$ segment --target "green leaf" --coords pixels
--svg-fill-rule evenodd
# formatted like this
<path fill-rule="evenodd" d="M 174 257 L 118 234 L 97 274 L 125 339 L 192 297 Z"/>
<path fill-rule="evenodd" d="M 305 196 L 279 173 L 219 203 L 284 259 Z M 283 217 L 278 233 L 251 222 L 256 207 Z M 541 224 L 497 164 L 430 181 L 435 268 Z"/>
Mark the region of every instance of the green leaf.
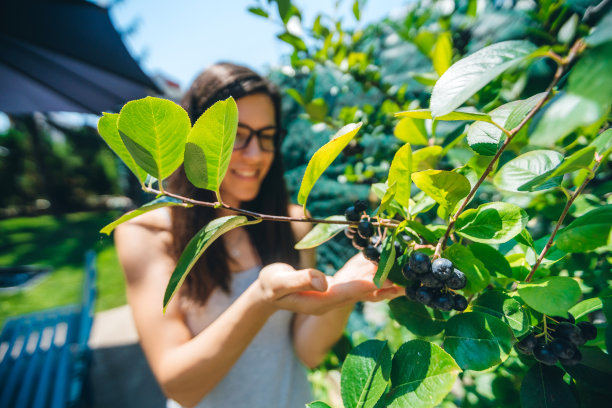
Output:
<path fill-rule="evenodd" d="M 612 55 L 612 41 L 610 41 L 591 49 L 586 50 L 581 56 L 571 70 L 569 76 L 567 90 L 571 93 L 594 101 L 602 107 L 608 107 L 612 101 L 612 60 L 609 55 Z"/>
<path fill-rule="evenodd" d="M 322 98 L 317 98 L 306 104 L 305 109 L 306 112 L 309 116 L 312 121 L 316 122 L 320 122 L 324 121 L 327 115 L 328 111 L 328 107 L 326 101 Z"/>
<path fill-rule="evenodd" d="M 267 18 L 269 17 L 268 13 L 264 10 L 258 7 L 249 7 L 248 10 L 250 13 L 263 17 Z"/>
<path fill-rule="evenodd" d="M 567 253 L 561 250 L 554 244 L 546 253 L 541 265 L 544 266 L 552 265 L 565 257 Z M 540 254 L 543 250 L 546 244 L 550 238 L 550 233 L 540 238 L 534 242 L 534 250 L 536 254 Z M 535 258 L 532 263 L 535 263 Z"/>
<path fill-rule="evenodd" d="M 563 251 L 570 253 L 577 253 L 593 251 L 598 248 L 608 246 L 608 240 L 612 226 L 612 205 L 606 205 L 590 211 L 575 220 L 567 226 L 558 232 L 555 242 L 556 247 Z"/>
<path fill-rule="evenodd" d="M 412 152 L 412 170 L 413 172 L 426 170 L 435 168 L 443 151 L 442 146 L 428 146 Z"/>
<path fill-rule="evenodd" d="M 117 122 L 120 114 L 103 113 L 103 116 L 98 121 L 98 132 L 103 139 L 113 151 L 136 176 L 142 185 L 146 179 L 147 174 L 133 159 L 122 140 L 117 127 Z"/>
<path fill-rule="evenodd" d="M 305 102 L 302 97 L 302 96 L 299 92 L 299 91 L 293 88 L 288 88 L 286 91 L 288 95 L 292 97 L 297 103 L 303 106 L 305 103 Z"/>
<path fill-rule="evenodd" d="M 167 196 L 163 196 L 135 209 L 126 213 L 116 220 L 107 225 L 100 230 L 100 232 L 108 235 L 119 225 L 125 222 L 145 213 L 159 208 L 171 206 L 176 206 L 191 207 L 191 205 L 184 203 L 180 200 Z"/>
<path fill-rule="evenodd" d="M 423 119 L 415 119 L 407 117 L 400 120 L 397 124 L 394 130 L 394 135 L 399 139 L 407 143 L 418 145 L 428 145 L 427 134 Z"/>
<path fill-rule="evenodd" d="M 533 179 L 529 182 L 519 187 L 519 191 L 533 191 L 547 182 L 557 177 L 561 177 L 565 174 L 579 170 L 589 166 L 594 158 L 596 147 L 594 146 L 587 146 L 564 159 L 556 168 L 549 172 L 547 172 Z"/>
<path fill-rule="evenodd" d="M 278 8 L 279 15 L 284 24 L 287 24 L 288 21 L 290 16 L 291 5 L 291 1 L 289 0 L 276 0 Z"/>
<path fill-rule="evenodd" d="M 483 113 L 459 110 L 435 117 L 436 120 L 447 121 L 483 121 L 491 123 L 493 121 L 490 115 Z M 432 112 L 430 109 L 419 109 L 395 113 L 395 116 L 404 118 L 425 119 L 433 119 Z"/>
<path fill-rule="evenodd" d="M 560 92 L 536 115 L 537 123 L 534 123 L 535 129 L 531 131 L 530 139 L 530 143 L 539 146 L 553 146 L 556 141 L 566 136 L 578 128 L 589 125 L 597 121 L 603 115 L 603 110 L 601 106 L 593 100 L 571 93 Z"/>
<path fill-rule="evenodd" d="M 520 283 L 518 286 L 518 293 L 528 306 L 541 313 L 553 316 L 561 316 L 566 317 L 569 309 L 580 299 L 581 293 L 580 287 L 576 281 L 569 277 L 551 276 L 529 283 Z"/>
<path fill-rule="evenodd" d="M 607 42 L 612 41 L 612 31 L 609 29 L 612 25 L 612 10 L 610 10 L 599 22 L 592 32 L 583 40 L 590 46 L 593 47 L 598 46 Z"/>
<path fill-rule="evenodd" d="M 501 189 L 509 191 L 518 192 L 520 187 L 537 177 L 543 174 L 551 174 L 561 162 L 563 158 L 562 154 L 549 150 L 534 150 L 519 156 L 505 164 L 496 174 L 494 178 L 494 184 Z M 550 188 L 557 184 L 551 182 L 540 185 L 540 189 Z"/>
<path fill-rule="evenodd" d="M 411 206 L 410 210 L 410 214 L 413 216 L 430 210 L 437 203 L 433 199 L 424 193 L 420 192 L 413 197 L 414 205 Z M 414 160 L 414 155 L 413 158 Z"/>
<path fill-rule="evenodd" d="M 513 298 L 502 292 L 497 290 L 490 290 L 480 295 L 472 304 L 472 310 L 475 312 L 482 312 L 497 317 L 509 326 L 517 337 L 526 333 L 530 328 L 530 323 L 529 316 L 521 303 L 517 299 Z"/>
<path fill-rule="evenodd" d="M 609 128 L 597 136 L 596 139 L 591 142 L 590 146 L 594 146 L 598 154 L 602 156 L 609 154 L 612 149 L 612 128 Z"/>
<path fill-rule="evenodd" d="M 528 217 L 526 212 L 516 205 L 502 202 L 490 202 L 492 203 L 482 204 L 476 209 L 470 209 L 463 212 L 458 218 L 456 222 L 456 229 L 458 234 L 476 242 L 491 243 L 503 243 L 508 241 L 521 232 L 528 222 Z"/>
<path fill-rule="evenodd" d="M 380 214 L 386 210 L 389 209 L 394 212 L 400 214 L 404 218 L 408 217 L 407 216 L 406 212 L 402 206 L 394 200 L 394 196 L 393 189 L 389 190 L 389 189 L 385 183 L 375 183 L 371 185 L 371 191 L 382 201 L 377 211 L 377 214 Z"/>
<path fill-rule="evenodd" d="M 504 127 L 506 121 L 508 117 L 518 105 L 524 101 L 514 101 L 503 105 L 489 112 L 492 119 L 498 126 L 486 122 L 478 121 L 471 124 L 468 129 L 467 134 L 467 141 L 470 147 L 477 153 L 488 156 L 494 156 L 497 152 L 503 140 L 504 134 L 502 130 L 497 126 Z"/>
<path fill-rule="evenodd" d="M 484 370 L 499 364 L 506 360 L 516 339 L 510 327 L 499 319 L 488 314 L 477 312 L 469 312 L 456 315 L 449 319 L 445 329 L 444 348 L 455 360 L 461 368 L 479 371 Z"/>
<path fill-rule="evenodd" d="M 312 229 L 295 245 L 295 249 L 302 250 L 317 247 L 330 239 L 338 233 L 347 227 L 347 225 L 341 224 L 333 224 L 319 223 Z M 325 218 L 327 220 L 342 221 L 346 221 L 346 217 L 339 215 L 336 215 Z"/>
<path fill-rule="evenodd" d="M 322 401 L 316 401 L 306 405 L 307 408 L 331 408 L 328 404 Z"/>
<path fill-rule="evenodd" d="M 451 66 L 452 52 L 452 38 L 450 32 L 442 32 L 438 37 L 432 51 L 432 60 L 433 66 L 438 75 L 442 76 L 447 69 Z"/>
<path fill-rule="evenodd" d="M 394 264 L 396 259 L 396 253 L 394 244 L 394 240 L 395 236 L 393 234 L 389 234 L 385 239 L 382 244 L 382 250 L 380 258 L 378 265 L 377 271 L 372 281 L 380 288 L 382 284 L 386 281 L 390 271 Z"/>
<path fill-rule="evenodd" d="M 197 120 L 187 138 L 187 142 L 185 146 L 185 162 L 184 166 L 186 175 L 190 182 L 196 187 L 217 192 L 226 173 L 232 155 L 238 123 L 238 111 L 234 98 L 230 97 L 226 100 L 217 102 L 204 112 Z"/>
<path fill-rule="evenodd" d="M 466 288 L 464 289 L 467 294 L 471 294 L 478 293 L 487 286 L 490 280 L 490 275 L 484 264 L 474 256 L 470 249 L 458 243 L 455 243 L 446 249 L 443 253 L 444 258 L 451 260 L 456 268 L 462 271 L 466 276 L 468 282 Z"/>
<path fill-rule="evenodd" d="M 310 160 L 307 166 L 298 194 L 298 203 L 305 207 L 308 196 L 315 183 L 325 170 L 334 160 L 356 134 L 361 127 L 362 123 L 347 125 L 340 129 L 332 139 L 332 140 L 317 150 Z"/>
<path fill-rule="evenodd" d="M 349 354 L 345 360 L 342 367 L 341 386 L 341 395 L 345 408 L 373 408 L 385 391 L 389 381 L 391 369 L 391 354 L 386 342 L 378 340 L 368 340 L 354 348 Z"/>
<path fill-rule="evenodd" d="M 183 251 L 171 276 L 164 295 L 163 306 L 164 314 L 168 304 L 180 288 L 184 280 L 196 262 L 208 247 L 218 238 L 223 234 L 228 231 L 235 228 L 247 225 L 259 223 L 261 219 L 250 221 L 244 216 L 228 216 L 214 219 L 204 227 L 192 238 Z"/>
<path fill-rule="evenodd" d="M 449 211 L 452 211 L 457 203 L 462 199 L 466 197 L 470 191 L 471 187 L 469 182 L 465 176 L 459 174 L 451 171 L 437 170 L 426 170 L 412 174 L 412 179 L 417 187 Z"/>
<path fill-rule="evenodd" d="M 483 263 L 490 274 L 496 274 L 512 278 L 512 270 L 508 261 L 498 250 L 489 245 L 475 242 L 470 244 L 468 247 L 475 257 Z"/>
<path fill-rule="evenodd" d="M 391 316 L 400 324 L 406 327 L 409 331 L 418 336 L 433 336 L 443 331 L 446 322 L 439 311 L 427 308 L 423 304 L 411 301 L 404 297 L 398 297 L 389 302 Z"/>
<path fill-rule="evenodd" d="M 527 229 L 523 229 L 520 234 L 519 234 L 513 238 L 517 241 L 517 242 L 527 246 L 533 249 L 535 244 L 533 239 L 531 235 Z"/>
<path fill-rule="evenodd" d="M 404 144 L 395 154 L 389 169 L 388 178 L 387 182 L 396 201 L 402 206 L 409 209 L 410 203 L 411 186 L 412 162 L 412 152 L 410 144 Z"/>
<path fill-rule="evenodd" d="M 149 174 L 159 180 L 163 180 L 171 174 L 182 164 L 185 143 L 191 127 L 191 123 L 185 110 L 172 101 L 151 97 L 128 102 L 121 110 L 117 124 L 120 136 L 135 162 Z"/>
<path fill-rule="evenodd" d="M 569 313 L 573 315 L 576 320 L 593 312 L 602 309 L 603 303 L 600 298 L 591 298 L 582 301 L 575 305 L 570 309 L 569 308 Z"/>
<path fill-rule="evenodd" d="M 289 44 L 294 47 L 295 51 L 307 51 L 307 47 L 303 40 L 300 38 L 288 32 L 284 32 L 284 33 L 277 35 L 277 38 L 284 42 Z"/>
<path fill-rule="evenodd" d="M 360 19 L 360 13 L 359 0 L 354 0 L 352 8 L 353 14 L 356 20 L 359 21 Z"/>
<path fill-rule="evenodd" d="M 587 385 L 590 389 L 605 393 L 609 396 L 612 394 L 610 390 L 610 384 L 612 384 L 612 357 L 597 347 L 581 347 L 582 359 L 578 365 L 572 366 L 563 365 L 563 367 L 576 381 Z"/>
<path fill-rule="evenodd" d="M 461 370 L 452 357 L 437 345 L 423 340 L 413 340 L 403 344 L 393 356 L 391 376 L 391 388 L 386 400 L 385 407 L 396 408 L 427 408 L 437 406 L 451 390 Z"/>
<path fill-rule="evenodd" d="M 523 61 L 527 57 L 536 50 L 536 46 L 526 41 L 519 40 L 501 42 L 484 48 L 462 59 L 454 64 L 443 74 L 434 87 L 432 94 L 430 106 L 433 116 L 437 118 L 451 112 L 460 106 L 468 99 L 500 74 Z"/>
<path fill-rule="evenodd" d="M 518 126 L 523 120 L 535 107 L 541 100 L 547 96 L 547 92 L 543 92 L 534 95 L 529 98 L 519 101 L 522 103 L 517 104 L 506 120 L 504 128 L 508 130 L 512 130 Z"/>
<path fill-rule="evenodd" d="M 401 223 L 405 223 L 405 229 L 411 230 L 415 232 L 419 236 L 429 243 L 433 243 L 437 242 L 438 238 L 437 236 L 424 225 L 417 221 L 409 220 L 405 220 Z"/>
<path fill-rule="evenodd" d="M 554 366 L 547 366 L 540 363 L 536 363 L 529 369 L 522 382 L 520 394 L 522 408 L 540 408 L 544 407 L 567 408 L 578 408 L 579 406 L 569 386 L 563 380 L 564 371 L 559 368 Z"/>

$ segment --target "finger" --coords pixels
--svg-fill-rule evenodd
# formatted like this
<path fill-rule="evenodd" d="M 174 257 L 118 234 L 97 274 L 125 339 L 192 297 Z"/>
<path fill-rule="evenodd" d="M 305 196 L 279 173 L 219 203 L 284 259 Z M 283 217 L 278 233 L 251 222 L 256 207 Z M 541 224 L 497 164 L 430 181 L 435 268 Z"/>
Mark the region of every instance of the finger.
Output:
<path fill-rule="evenodd" d="M 374 292 L 372 297 L 372 301 L 376 302 L 384 300 L 390 300 L 404 295 L 405 293 L 404 288 L 397 286 L 394 286 L 386 288 L 380 289 Z"/>
<path fill-rule="evenodd" d="M 287 273 L 287 272 L 278 273 L 275 277 L 274 281 L 272 285 L 274 291 L 279 298 L 293 292 L 304 291 L 312 291 L 325 292 L 328 286 L 325 274 L 315 269 L 304 269 Z"/>

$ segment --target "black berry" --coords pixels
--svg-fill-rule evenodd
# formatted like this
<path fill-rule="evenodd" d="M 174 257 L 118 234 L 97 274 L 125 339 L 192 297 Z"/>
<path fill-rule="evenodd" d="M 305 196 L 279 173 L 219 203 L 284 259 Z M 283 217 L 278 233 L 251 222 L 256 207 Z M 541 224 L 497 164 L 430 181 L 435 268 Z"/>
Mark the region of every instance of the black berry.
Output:
<path fill-rule="evenodd" d="M 577 326 L 567 322 L 562 322 L 555 327 L 553 333 L 553 337 L 558 338 L 563 338 L 571 342 L 577 346 L 583 345 L 586 341 L 582 334 L 581 329 Z"/>
<path fill-rule="evenodd" d="M 457 269 L 454 269 L 449 279 L 445 282 L 446 284 L 450 289 L 457 290 L 463 289 L 466 285 L 467 284 L 467 280 L 465 274 Z"/>
<path fill-rule="evenodd" d="M 356 200 L 354 204 L 355 211 L 359 213 L 360 214 L 368 208 L 368 204 L 366 201 L 362 200 Z"/>
<path fill-rule="evenodd" d="M 426 274 L 424 275 L 419 275 L 419 278 L 423 285 L 432 288 L 441 288 L 445 285 L 444 284 L 441 280 L 437 279 L 434 275 L 430 274 Z"/>
<path fill-rule="evenodd" d="M 405 264 L 402 269 L 402 272 L 405 278 L 409 280 L 418 280 L 419 278 L 419 276 L 410 268 L 409 264 Z"/>
<path fill-rule="evenodd" d="M 355 234 L 352 240 L 352 243 L 355 248 L 359 250 L 364 250 L 369 244 L 369 240 L 363 238 L 357 234 Z"/>
<path fill-rule="evenodd" d="M 368 221 L 364 220 L 359 223 L 357 229 L 359 235 L 363 238 L 367 238 L 371 237 L 374 233 L 374 227 L 372 223 Z"/>
<path fill-rule="evenodd" d="M 577 350 L 576 346 L 567 340 L 560 338 L 556 338 L 549 345 L 550 349 L 558 358 L 563 359 L 569 359 L 573 358 Z"/>
<path fill-rule="evenodd" d="M 352 227 L 348 227 L 346 228 L 345 228 L 344 232 L 347 238 L 352 239 L 355 235 L 357 231 L 356 228 Z"/>
<path fill-rule="evenodd" d="M 417 300 L 416 296 L 416 292 L 419 287 L 419 283 L 411 285 L 406 286 L 405 291 L 405 293 L 407 298 L 413 301 L 415 301 Z"/>
<path fill-rule="evenodd" d="M 543 345 L 545 346 L 538 347 L 534 350 L 533 354 L 536 360 L 544 364 L 549 365 L 554 365 L 558 361 L 558 357 L 550 350 L 549 345 Z"/>
<path fill-rule="evenodd" d="M 463 311 L 467 308 L 468 304 L 467 299 L 463 296 L 459 294 L 455 294 L 453 298 L 453 309 L 457 311 Z"/>
<path fill-rule="evenodd" d="M 430 305 L 433 299 L 434 292 L 433 289 L 426 287 L 421 287 L 416 290 L 415 297 L 417 301 L 426 305 Z"/>
<path fill-rule="evenodd" d="M 593 324 L 589 322 L 584 321 L 578 323 L 577 326 L 581 331 L 583 338 L 588 341 L 588 340 L 592 340 L 596 338 L 597 336 L 597 329 Z"/>
<path fill-rule="evenodd" d="M 423 253 L 414 251 L 411 255 L 409 261 L 410 268 L 420 275 L 423 274 L 427 274 L 431 272 L 431 263 L 429 257 Z"/>
<path fill-rule="evenodd" d="M 359 212 L 357 212 L 354 206 L 351 206 L 346 209 L 345 214 L 345 218 L 349 221 L 359 221 L 361 217 Z"/>
<path fill-rule="evenodd" d="M 437 295 L 436 295 L 433 300 L 432 302 L 432 306 L 444 311 L 448 311 L 452 309 L 453 307 L 453 300 L 450 294 L 441 293 Z"/>
<path fill-rule="evenodd" d="M 372 246 L 367 246 L 363 251 L 364 256 L 368 259 L 373 262 L 379 262 L 380 258 L 380 254 L 378 249 L 376 247 Z"/>
<path fill-rule="evenodd" d="M 579 364 L 582 359 L 582 355 L 580 351 L 576 349 L 573 357 L 568 359 L 561 359 L 560 357 L 560 362 L 565 366 L 574 366 L 578 364 Z"/>
<path fill-rule="evenodd" d="M 448 280 L 452 275 L 454 271 L 454 267 L 453 263 L 449 260 L 444 258 L 440 258 L 433 261 L 432 266 L 432 272 L 435 277 L 442 281 Z"/>
<path fill-rule="evenodd" d="M 538 340 L 533 333 L 532 333 L 517 343 L 516 347 L 518 351 L 523 352 L 521 353 L 529 355 L 533 354 L 534 349 L 538 346 Z"/>

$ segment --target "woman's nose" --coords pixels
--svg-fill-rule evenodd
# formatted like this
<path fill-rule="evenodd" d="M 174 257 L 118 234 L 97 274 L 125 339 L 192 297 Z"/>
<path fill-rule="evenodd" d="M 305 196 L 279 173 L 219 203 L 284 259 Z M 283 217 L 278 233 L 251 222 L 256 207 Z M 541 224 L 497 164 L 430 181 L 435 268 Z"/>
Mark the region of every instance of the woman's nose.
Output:
<path fill-rule="evenodd" d="M 243 155 L 245 156 L 252 157 L 256 157 L 261 156 L 263 152 L 260 147 L 258 137 L 254 134 L 245 148 L 241 150 Z"/>

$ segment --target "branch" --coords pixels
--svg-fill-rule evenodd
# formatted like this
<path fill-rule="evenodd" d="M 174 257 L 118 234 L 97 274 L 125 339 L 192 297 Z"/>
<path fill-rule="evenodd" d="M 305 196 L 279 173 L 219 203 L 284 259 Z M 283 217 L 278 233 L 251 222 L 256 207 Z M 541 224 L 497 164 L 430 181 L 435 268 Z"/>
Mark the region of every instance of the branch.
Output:
<path fill-rule="evenodd" d="M 530 282 L 537 269 L 543 260 L 546 254 L 552 245 L 555 237 L 567 214 L 573 202 L 581 193 L 585 187 L 594 177 L 595 173 L 601 162 L 602 157 L 598 155 L 595 160 L 596 162 L 589 174 L 568 200 L 564 209 L 552 232 L 550 237 L 531 270 L 524 282 Z"/>

